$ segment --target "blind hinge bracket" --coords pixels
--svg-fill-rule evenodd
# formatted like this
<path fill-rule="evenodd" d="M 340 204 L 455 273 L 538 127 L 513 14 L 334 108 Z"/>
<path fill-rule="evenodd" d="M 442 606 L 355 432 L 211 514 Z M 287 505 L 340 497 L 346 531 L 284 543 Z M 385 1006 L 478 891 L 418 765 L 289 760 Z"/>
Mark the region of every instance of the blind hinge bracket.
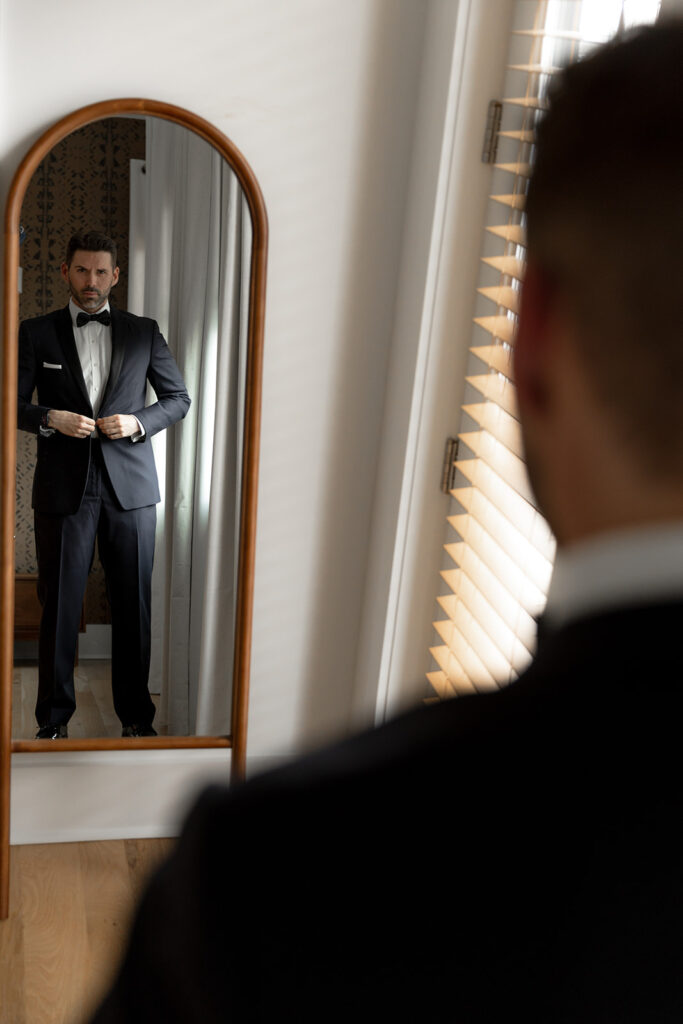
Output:
<path fill-rule="evenodd" d="M 445 446 L 442 472 L 441 489 L 444 494 L 449 494 L 454 486 L 456 468 L 455 467 L 455 461 L 457 458 L 459 441 L 455 438 L 447 438 Z"/>
<path fill-rule="evenodd" d="M 490 100 L 488 107 L 485 135 L 482 153 L 482 162 L 489 164 L 495 163 L 497 154 L 499 134 L 502 114 L 502 102 L 495 100 Z"/>

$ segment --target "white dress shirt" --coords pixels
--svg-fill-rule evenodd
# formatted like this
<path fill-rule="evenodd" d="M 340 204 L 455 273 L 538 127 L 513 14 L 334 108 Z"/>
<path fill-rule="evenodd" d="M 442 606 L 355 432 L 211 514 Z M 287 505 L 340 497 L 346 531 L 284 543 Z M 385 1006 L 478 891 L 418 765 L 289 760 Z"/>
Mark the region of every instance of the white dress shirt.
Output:
<path fill-rule="evenodd" d="M 544 617 L 549 626 L 558 627 L 573 619 L 605 610 L 666 600 L 683 600 L 683 521 L 662 523 L 610 532 L 575 544 L 563 549 L 558 549 Z"/>
<path fill-rule="evenodd" d="M 82 327 L 77 326 L 78 313 L 85 312 L 70 299 L 69 308 L 75 342 L 86 387 L 93 411 L 93 417 L 97 419 L 108 380 L 111 364 L 112 348 L 111 325 L 106 326 L 98 321 L 90 321 Z M 132 437 L 133 441 L 141 439 L 145 432 L 136 416 L 139 431 Z M 95 312 L 111 311 L 108 300 L 103 307 Z M 94 430 L 91 436 L 98 436 Z"/>
<path fill-rule="evenodd" d="M 110 371 L 112 350 L 111 327 L 96 321 L 91 321 L 82 327 L 77 327 L 77 315 L 83 311 L 71 298 L 69 305 L 75 341 L 86 387 L 93 411 L 93 417 L 97 419 Z M 110 310 L 108 301 L 97 313 Z"/>

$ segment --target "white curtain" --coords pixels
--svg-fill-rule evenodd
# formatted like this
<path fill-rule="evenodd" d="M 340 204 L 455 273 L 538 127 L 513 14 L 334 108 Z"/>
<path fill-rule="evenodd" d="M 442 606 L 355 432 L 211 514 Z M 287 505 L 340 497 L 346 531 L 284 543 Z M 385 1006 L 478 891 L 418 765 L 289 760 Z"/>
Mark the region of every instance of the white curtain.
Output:
<path fill-rule="evenodd" d="M 249 211 L 235 175 L 210 145 L 185 128 L 151 117 L 147 123 L 147 156 L 142 188 L 145 225 L 136 225 L 137 245 L 131 245 L 131 276 L 139 296 L 144 276 L 142 307 L 130 311 L 156 318 L 183 375 L 193 403 L 184 421 L 153 439 L 162 496 L 158 510 L 157 543 L 153 578 L 151 691 L 161 693 L 159 724 L 171 734 L 227 734 L 230 730 L 231 695 L 245 368 L 251 239 Z"/>

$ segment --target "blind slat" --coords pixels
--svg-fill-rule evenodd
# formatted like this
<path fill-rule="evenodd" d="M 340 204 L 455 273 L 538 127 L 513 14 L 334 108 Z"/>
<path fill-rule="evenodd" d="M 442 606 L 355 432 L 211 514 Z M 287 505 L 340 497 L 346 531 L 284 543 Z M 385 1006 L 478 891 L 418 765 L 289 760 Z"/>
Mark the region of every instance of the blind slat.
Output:
<path fill-rule="evenodd" d="M 495 315 L 497 316 L 479 317 L 474 318 L 474 322 L 493 336 L 503 341 L 508 345 L 512 345 L 515 333 L 515 321 L 505 315 Z"/>
<path fill-rule="evenodd" d="M 463 411 L 504 446 L 521 460 L 523 460 L 524 454 L 520 427 L 517 419 L 506 412 L 492 401 L 463 405 Z"/>
<path fill-rule="evenodd" d="M 490 199 L 513 209 L 522 211 L 525 207 L 525 197 L 524 193 L 515 193 L 513 194 L 503 194 L 491 195 Z"/>
<path fill-rule="evenodd" d="M 511 674 L 511 666 L 492 642 L 486 633 L 478 624 L 462 602 L 457 602 L 456 609 L 457 623 L 447 619 L 433 622 L 434 628 L 454 656 L 463 664 L 468 675 L 474 680 L 476 685 L 483 681 L 490 686 L 508 682 Z"/>
<path fill-rule="evenodd" d="M 505 66 L 511 70 L 532 74 L 545 75 L 555 75 L 559 73 L 561 69 L 557 66 L 528 63 L 529 64 L 509 64 Z"/>
<path fill-rule="evenodd" d="M 458 695 L 457 689 L 453 686 L 445 672 L 440 670 L 427 673 L 427 679 L 441 700 L 449 699 Z"/>
<path fill-rule="evenodd" d="M 552 564 L 490 503 L 474 489 L 463 488 L 456 491 L 456 496 L 466 510 L 467 514 L 448 516 L 448 522 L 462 537 L 466 529 L 464 520 L 474 519 L 499 546 L 532 581 L 538 589 L 545 592 L 549 584 L 552 571 Z"/>
<path fill-rule="evenodd" d="M 514 566 L 516 571 L 531 581 L 533 588 L 531 592 L 536 606 L 536 595 L 545 593 L 549 584 L 552 569 L 530 545 L 508 546 L 506 532 L 497 522 L 489 517 L 464 513 L 448 517 L 448 522 L 465 542 L 472 543 L 476 551 L 483 557 L 484 545 L 488 545 L 489 539 L 502 552 L 509 563 Z M 491 557 L 497 557 L 493 551 Z M 481 530 L 486 536 L 482 537 Z"/>
<path fill-rule="evenodd" d="M 503 256 L 501 257 L 482 257 L 482 262 L 486 264 L 504 275 L 512 277 L 520 281 L 524 279 L 525 265 L 523 260 L 510 256 Z"/>
<path fill-rule="evenodd" d="M 554 552 L 554 541 L 548 545 L 546 535 L 536 527 L 537 521 L 545 522 L 535 510 L 521 526 L 517 524 L 487 496 L 484 490 L 479 487 L 468 486 L 454 488 L 451 493 L 458 503 L 482 523 L 485 528 L 507 549 L 513 550 L 521 548 L 528 552 L 526 558 L 530 557 L 530 550 L 536 554 L 531 556 L 538 558 L 538 568 L 539 580 L 547 582 L 552 569 Z M 539 587 L 544 586 L 543 582 L 538 582 Z"/>
<path fill-rule="evenodd" d="M 474 346 L 470 350 L 474 355 L 493 370 L 504 375 L 509 381 L 513 381 L 512 350 L 506 346 L 500 345 L 491 345 L 489 346 Z"/>
<path fill-rule="evenodd" d="M 456 460 L 456 468 L 470 484 L 480 490 L 489 501 L 504 514 L 522 535 L 549 561 L 553 562 L 555 551 L 555 542 L 549 527 L 532 502 L 528 501 L 511 487 L 481 459 L 463 459 Z"/>
<path fill-rule="evenodd" d="M 526 246 L 526 238 L 524 229 L 521 225 L 515 224 L 508 224 L 506 225 L 495 225 L 487 226 L 486 229 L 489 233 L 501 238 L 507 242 L 522 246 Z"/>
<path fill-rule="evenodd" d="M 534 142 L 535 138 L 535 132 L 531 129 L 522 129 L 518 130 L 505 130 L 498 133 L 500 137 L 507 138 L 530 144 Z"/>
<path fill-rule="evenodd" d="M 547 101 L 542 97 L 531 95 L 520 97 L 503 97 L 502 103 L 514 106 L 519 106 L 526 109 L 541 110 L 547 108 Z"/>
<path fill-rule="evenodd" d="M 465 380 L 486 398 L 495 403 L 511 415 L 517 416 L 517 407 L 516 392 L 513 384 L 499 373 L 487 373 L 487 374 L 468 376 Z"/>
<path fill-rule="evenodd" d="M 462 694 L 478 692 L 462 666 L 446 645 L 430 648 L 430 653 L 449 680 L 451 684 L 458 693 Z"/>
<path fill-rule="evenodd" d="M 516 314 L 519 312 L 520 295 L 520 291 L 510 286 L 499 286 L 478 288 L 477 292 L 496 304 L 505 308 Z"/>
<path fill-rule="evenodd" d="M 507 449 L 484 429 L 476 431 L 464 432 L 458 435 L 464 444 L 481 459 L 500 477 L 529 503 L 533 501 L 524 462 Z"/>
<path fill-rule="evenodd" d="M 549 38 L 580 41 L 590 41 L 583 38 L 579 31 L 563 30 L 547 30 L 544 28 L 535 28 L 531 29 L 516 29 L 511 31 L 513 35 L 534 37 L 535 38 Z"/>
<path fill-rule="evenodd" d="M 437 597 L 438 604 L 452 621 L 455 621 L 458 602 L 463 602 L 473 616 L 491 639 L 513 670 L 518 673 L 520 665 L 526 664 L 530 653 L 519 640 L 514 631 L 510 629 L 479 590 L 465 574 L 461 574 L 458 593 Z"/>
<path fill-rule="evenodd" d="M 536 627 L 533 617 L 520 607 L 516 596 L 511 594 L 471 549 L 465 555 L 463 546 L 463 565 L 458 564 L 458 568 L 442 570 L 441 577 L 454 595 L 458 595 L 463 584 L 462 577 L 466 577 L 468 581 L 478 589 L 508 627 L 515 632 L 521 642 L 531 652 L 535 641 Z"/>
<path fill-rule="evenodd" d="M 531 172 L 531 164 L 524 162 L 513 162 L 515 163 L 496 164 L 494 165 L 497 169 L 507 171 L 517 176 L 528 178 Z"/>
<path fill-rule="evenodd" d="M 517 598 L 524 607 L 529 609 L 532 616 L 538 614 L 542 608 L 545 600 L 545 594 L 530 581 L 516 563 L 479 525 L 473 517 L 467 517 L 468 521 L 462 541 L 446 544 L 444 549 L 457 565 L 461 565 L 462 544 L 473 551 L 478 557 L 505 587 L 511 595 Z"/>

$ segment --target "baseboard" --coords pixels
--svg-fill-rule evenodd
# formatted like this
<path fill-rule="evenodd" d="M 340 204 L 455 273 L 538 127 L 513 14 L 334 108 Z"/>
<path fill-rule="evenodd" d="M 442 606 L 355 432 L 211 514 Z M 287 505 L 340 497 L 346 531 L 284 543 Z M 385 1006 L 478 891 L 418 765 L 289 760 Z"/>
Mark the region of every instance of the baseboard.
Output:
<path fill-rule="evenodd" d="M 177 835 L 189 808 L 199 791 L 209 783 L 229 783 L 230 750 L 199 750 L 130 751 L 16 754 L 12 758 L 10 841 L 12 845 L 135 838 L 157 838 Z M 259 757 L 248 761 L 248 775 L 255 774 L 281 763 L 282 759 Z"/>
<path fill-rule="evenodd" d="M 80 660 L 104 660 L 111 659 L 112 644 L 111 639 L 111 624 L 88 624 L 84 633 L 79 635 L 78 653 Z"/>
<path fill-rule="evenodd" d="M 111 660 L 111 624 L 88 624 L 84 633 L 79 633 L 78 644 L 78 655 L 79 661 L 96 660 Z M 14 662 L 38 662 L 38 640 L 14 640 Z"/>

